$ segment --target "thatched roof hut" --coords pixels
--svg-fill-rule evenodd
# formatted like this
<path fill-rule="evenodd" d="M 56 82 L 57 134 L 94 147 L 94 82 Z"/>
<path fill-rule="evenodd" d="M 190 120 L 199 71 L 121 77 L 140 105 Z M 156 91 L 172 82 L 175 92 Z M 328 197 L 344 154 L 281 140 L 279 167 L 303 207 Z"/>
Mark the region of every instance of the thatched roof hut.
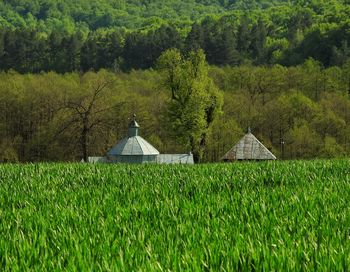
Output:
<path fill-rule="evenodd" d="M 257 138 L 253 135 L 249 129 L 247 134 L 231 149 L 221 158 L 225 161 L 244 160 L 275 160 L 276 158 Z"/>

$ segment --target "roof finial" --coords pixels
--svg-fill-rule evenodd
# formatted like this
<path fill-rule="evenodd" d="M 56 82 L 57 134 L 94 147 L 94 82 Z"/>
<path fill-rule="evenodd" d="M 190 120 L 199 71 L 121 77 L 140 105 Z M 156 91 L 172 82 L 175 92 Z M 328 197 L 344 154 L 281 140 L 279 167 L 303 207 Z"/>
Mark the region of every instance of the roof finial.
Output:
<path fill-rule="evenodd" d="M 133 114 L 133 116 L 132 120 L 129 125 L 129 128 L 128 133 L 129 137 L 139 136 L 138 135 L 138 130 L 139 126 L 137 122 L 136 121 L 136 114 Z"/>
<path fill-rule="evenodd" d="M 251 133 L 251 129 L 249 125 L 248 130 L 248 132 L 246 133 L 250 134 Z"/>
<path fill-rule="evenodd" d="M 131 121 L 129 127 L 139 127 L 138 123 L 136 121 L 136 114 L 134 113 Z"/>

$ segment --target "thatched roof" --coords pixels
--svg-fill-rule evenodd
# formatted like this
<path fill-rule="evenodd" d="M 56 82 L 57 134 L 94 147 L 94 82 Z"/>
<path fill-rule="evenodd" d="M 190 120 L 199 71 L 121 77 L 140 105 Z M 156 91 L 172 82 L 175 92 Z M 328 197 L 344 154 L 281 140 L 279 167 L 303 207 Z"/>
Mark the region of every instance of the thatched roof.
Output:
<path fill-rule="evenodd" d="M 277 158 L 249 131 L 231 150 L 229 150 L 221 159 L 227 161 L 240 160 L 274 160 Z"/>

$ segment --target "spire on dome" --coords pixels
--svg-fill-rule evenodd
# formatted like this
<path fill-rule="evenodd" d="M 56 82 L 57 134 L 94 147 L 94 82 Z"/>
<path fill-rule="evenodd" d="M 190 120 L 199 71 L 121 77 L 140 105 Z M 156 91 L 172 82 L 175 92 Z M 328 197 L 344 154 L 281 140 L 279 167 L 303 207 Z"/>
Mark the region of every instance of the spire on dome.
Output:
<path fill-rule="evenodd" d="M 136 114 L 134 114 L 132 120 L 129 125 L 128 134 L 129 137 L 133 137 L 138 136 L 138 132 L 139 126 L 137 122 L 136 121 Z"/>

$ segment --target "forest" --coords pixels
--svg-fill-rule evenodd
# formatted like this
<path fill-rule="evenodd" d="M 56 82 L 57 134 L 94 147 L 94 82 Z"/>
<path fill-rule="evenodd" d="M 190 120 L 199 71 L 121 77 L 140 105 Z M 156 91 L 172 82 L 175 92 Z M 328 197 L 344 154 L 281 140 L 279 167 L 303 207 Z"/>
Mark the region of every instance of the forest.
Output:
<path fill-rule="evenodd" d="M 83 156 L 81 145 L 81 137 L 84 127 L 88 128 L 87 143 L 89 155 L 102 155 L 126 134 L 129 119 L 135 111 L 141 128 L 139 133 L 162 152 L 188 152 L 190 148 L 189 144 L 174 133 L 181 126 L 177 123 L 166 122 L 166 112 L 171 94 L 165 85 L 163 72 L 159 69 L 115 73 L 104 70 L 82 74 L 75 72 L 61 75 L 54 72 L 22 75 L 12 71 L 0 73 L 0 159 L 10 161 L 44 161 L 81 160 Z M 337 67 L 325 68 L 318 62 L 310 60 L 301 65 L 289 68 L 278 65 L 267 67 L 239 66 L 222 68 L 213 66 L 208 68 L 208 73 L 220 90 L 223 100 L 221 111 L 207 130 L 205 150 L 203 152 L 203 161 L 217 161 L 243 136 L 249 125 L 257 137 L 280 158 L 289 159 L 299 159 L 344 157 L 350 155 L 350 62 L 342 68 Z M 88 114 L 88 125 L 84 126 L 84 119 L 80 117 L 83 110 L 89 108 L 96 89 L 106 83 L 113 82 L 105 87 L 99 99 Z M 195 113 L 195 107 L 190 105 L 189 109 L 181 111 L 188 115 Z M 184 125 L 195 132 L 196 126 L 192 124 Z"/>
<path fill-rule="evenodd" d="M 1 11 L 17 9 L 30 13 L 32 5 L 25 5 L 26 1 L 5 1 L 4 8 L 0 8 L 0 70 L 13 69 L 21 73 L 33 73 L 55 71 L 59 73 L 105 69 L 128 71 L 132 69 L 147 69 L 154 66 L 155 62 L 162 52 L 170 48 L 176 48 L 186 53 L 200 48 L 204 50 L 209 64 L 221 66 L 229 65 L 234 66 L 245 64 L 262 65 L 280 64 L 286 66 L 298 65 L 311 58 L 321 62 L 326 67 L 343 65 L 350 56 L 350 4 L 343 1 L 304 1 L 300 4 L 288 4 L 261 9 L 235 9 L 221 15 L 210 13 L 210 9 L 206 9 L 206 16 L 201 19 L 190 21 L 186 26 L 177 24 L 175 18 L 159 23 L 151 23 L 149 28 L 142 29 L 138 28 L 115 27 L 111 24 L 99 28 L 77 26 L 72 29 L 45 26 L 42 30 L 38 24 L 25 23 L 21 26 L 5 23 L 9 21 L 16 21 L 9 14 L 1 16 Z M 150 12 L 154 9 L 152 4 L 145 9 Z M 192 3 L 195 7 L 202 6 L 197 3 Z M 154 4 L 158 8 L 163 6 Z M 67 10 L 74 11 L 73 7 Z M 1 19 L 7 18 L 3 23 Z M 168 1 L 176 3 L 180 1 Z M 85 13 L 90 9 L 84 9 Z"/>
<path fill-rule="evenodd" d="M 315 1 L 255 1 L 213 0 L 183 1 L 179 0 L 117 1 L 49 1 L 8 0 L 0 2 L 0 161 L 77 161 L 89 155 L 103 155 L 118 140 L 125 136 L 129 116 L 136 112 L 141 128 L 141 134 L 162 152 L 194 152 L 199 162 L 216 161 L 251 127 L 254 134 L 281 159 L 300 159 L 344 157 L 350 154 L 350 4 L 349 0 Z"/>
<path fill-rule="evenodd" d="M 219 17 L 223 15 L 238 15 L 245 11 L 273 10 L 275 6 L 281 11 L 286 14 L 294 7 L 309 8 L 313 10 L 317 13 L 326 10 L 326 16 L 333 15 L 332 12 L 342 10 L 346 4 L 349 4 L 348 0 L 342 0 L 320 1 L 311 0 L 307 1 L 303 0 L 91 0 L 93 1 L 81 0 L 72 1 L 66 0 L 5 0 L 0 2 L 0 22 L 6 26 L 16 28 L 37 28 L 44 32 L 48 32 L 54 29 L 62 31 L 74 32 L 78 29 L 91 30 L 95 30 L 101 28 L 115 28 L 136 29 L 143 30 L 153 28 L 169 22 L 175 23 L 178 27 L 183 28 L 190 25 L 194 22 L 200 20 L 209 15 Z"/>

